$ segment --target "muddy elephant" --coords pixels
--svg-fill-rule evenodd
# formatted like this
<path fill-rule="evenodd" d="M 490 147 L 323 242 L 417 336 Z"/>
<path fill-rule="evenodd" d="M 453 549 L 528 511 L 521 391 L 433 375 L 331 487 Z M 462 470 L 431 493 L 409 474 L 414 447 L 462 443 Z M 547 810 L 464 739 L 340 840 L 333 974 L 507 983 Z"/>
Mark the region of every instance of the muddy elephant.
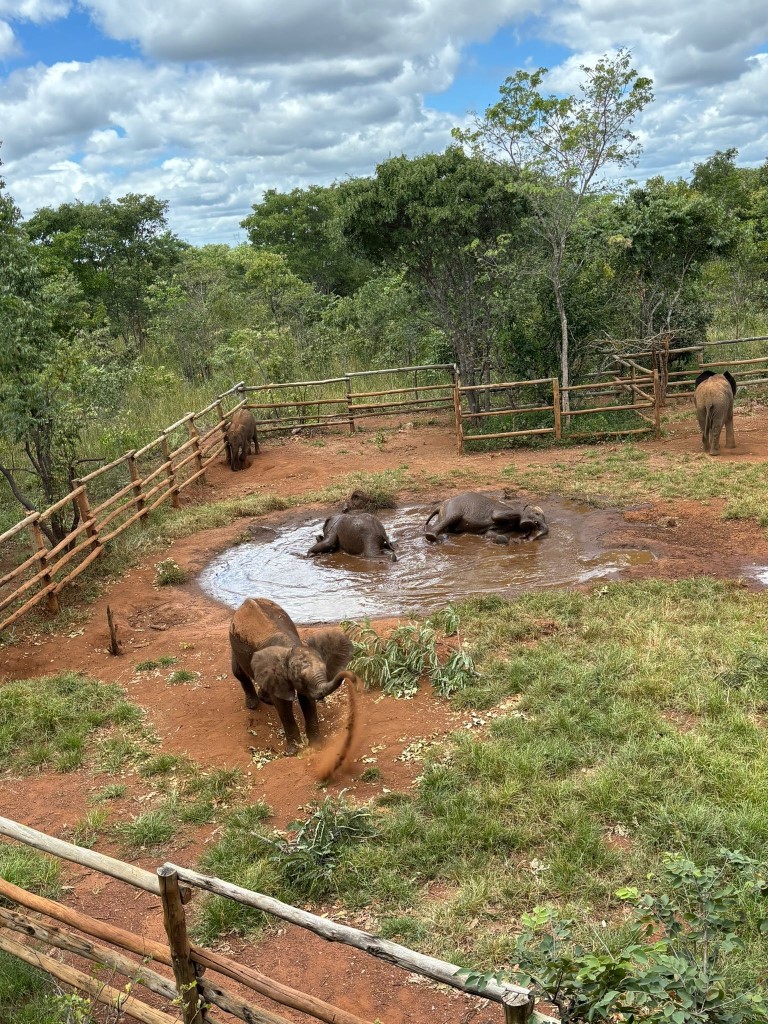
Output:
<path fill-rule="evenodd" d="M 506 544 L 510 542 L 531 541 L 545 535 L 549 532 L 543 511 L 537 506 L 516 504 L 512 505 L 486 494 L 477 492 L 466 492 L 447 499 L 431 511 L 425 524 L 426 540 L 435 543 L 443 533 L 468 533 L 483 534 L 498 544 Z M 436 518 L 436 522 L 430 528 L 430 523 Z"/>
<path fill-rule="evenodd" d="M 397 560 L 393 547 L 381 522 L 373 514 L 365 512 L 349 512 L 334 515 L 325 520 L 322 534 L 317 536 L 317 542 L 309 548 L 307 555 L 311 556 L 340 550 L 346 553 L 371 558 L 384 556 L 393 561 Z"/>
<path fill-rule="evenodd" d="M 241 409 L 233 414 L 225 433 L 225 446 L 227 461 L 234 472 L 244 469 L 246 465 L 246 458 L 253 443 L 254 453 L 259 453 L 256 424 L 253 414 L 249 410 Z"/>
<path fill-rule="evenodd" d="M 302 641 L 291 618 L 280 606 L 265 598 L 247 598 L 235 613 L 229 631 L 232 672 L 241 684 L 249 710 L 257 708 L 260 701 L 275 706 L 285 732 L 286 752 L 289 756 L 297 752 L 301 739 L 299 730 L 293 711 L 293 701 L 297 698 L 302 711 L 308 740 L 314 745 L 320 739 L 316 703 L 332 693 L 347 679 L 354 686 L 359 681 L 354 674 L 343 670 L 352 655 L 353 645 L 349 638 L 338 628 L 321 629 Z"/>
<path fill-rule="evenodd" d="M 737 387 L 735 380 L 729 372 L 718 374 L 705 370 L 697 376 L 695 383 L 694 400 L 704 451 L 712 455 L 718 455 L 720 451 L 720 435 L 723 425 L 726 431 L 726 448 L 736 448 L 733 426 L 733 402 Z"/>

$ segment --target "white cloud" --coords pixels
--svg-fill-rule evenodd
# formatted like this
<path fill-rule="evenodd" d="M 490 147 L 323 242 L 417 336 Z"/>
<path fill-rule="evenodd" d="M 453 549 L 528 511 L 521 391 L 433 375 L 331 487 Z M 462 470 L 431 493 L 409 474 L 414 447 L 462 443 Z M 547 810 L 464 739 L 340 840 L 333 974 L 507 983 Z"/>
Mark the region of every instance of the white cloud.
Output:
<path fill-rule="evenodd" d="M 20 19 L 29 20 L 36 23 L 42 23 L 66 16 L 72 6 L 70 0 L 19 0 L 0 0 L 0 16 L 12 19 Z"/>
<path fill-rule="evenodd" d="M 320 10 L 315 0 L 221 0 L 216 4 L 188 0 L 83 0 L 79 4 L 109 36 L 137 44 L 136 59 L 104 59 L 20 68 L 0 81 L 3 173 L 11 193 L 27 215 L 40 206 L 146 191 L 169 201 L 172 228 L 193 242 L 242 240 L 239 223 L 266 188 L 286 189 L 372 173 L 376 163 L 390 156 L 442 150 L 450 141 L 450 127 L 464 120 L 464 108 L 449 114 L 427 108 L 422 97 L 449 88 L 460 68 L 462 51 L 471 43 L 487 41 L 499 27 L 516 27 L 526 53 L 536 52 L 530 25 L 543 37 L 571 47 L 572 56 L 551 71 L 552 88 L 575 90 L 581 66 L 622 45 L 632 48 L 634 66 L 654 79 L 657 98 L 637 124 L 646 151 L 638 173 L 684 174 L 718 148 L 739 147 L 741 159 L 757 162 L 768 156 L 768 58 L 754 55 L 768 48 L 768 6 L 760 0 L 679 0 L 675 6 L 657 0 L 416 0 L 381 0 L 376 4 L 331 0 Z M 42 20 L 66 13 L 68 3 L 42 0 L 0 1 L 0 17 Z M 0 53 L 14 41 L 10 28 L 0 20 Z"/>

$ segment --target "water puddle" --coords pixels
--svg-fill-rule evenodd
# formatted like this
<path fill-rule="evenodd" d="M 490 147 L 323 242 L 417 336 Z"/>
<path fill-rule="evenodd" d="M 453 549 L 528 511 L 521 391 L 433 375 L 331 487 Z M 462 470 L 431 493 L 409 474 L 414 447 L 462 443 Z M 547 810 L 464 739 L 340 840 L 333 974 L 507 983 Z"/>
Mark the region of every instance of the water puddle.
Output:
<path fill-rule="evenodd" d="M 321 530 L 325 516 L 285 523 L 272 529 L 257 526 L 254 539 L 223 552 L 209 564 L 197 579 L 205 593 L 235 609 L 246 596 L 266 596 L 281 605 L 298 624 L 428 613 L 469 595 L 492 593 L 511 597 L 527 590 L 611 579 L 628 567 L 655 561 L 650 550 L 624 549 L 610 550 L 600 543 L 600 535 L 627 525 L 619 514 L 598 510 L 574 501 L 550 499 L 543 503 L 550 529 L 549 536 L 531 543 L 501 546 L 472 535 L 449 536 L 434 546 L 423 538 L 424 521 L 432 506 L 422 505 L 382 512 L 380 516 L 396 549 L 398 561 L 368 560 L 339 553 L 308 559 L 303 556 Z"/>

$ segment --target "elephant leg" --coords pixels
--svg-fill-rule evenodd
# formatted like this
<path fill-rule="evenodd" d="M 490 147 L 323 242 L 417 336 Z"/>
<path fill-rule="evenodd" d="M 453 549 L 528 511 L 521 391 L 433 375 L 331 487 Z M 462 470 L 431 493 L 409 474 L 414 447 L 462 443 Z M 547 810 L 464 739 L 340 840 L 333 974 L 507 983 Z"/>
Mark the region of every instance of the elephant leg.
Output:
<path fill-rule="evenodd" d="M 253 439 L 254 454 L 259 454 L 260 448 L 259 449 L 259 444 L 257 436 L 254 435 Z"/>
<path fill-rule="evenodd" d="M 324 539 L 320 539 L 308 550 L 307 554 L 310 555 L 334 552 L 338 547 L 338 538 L 336 533 L 331 533 Z"/>
<path fill-rule="evenodd" d="M 250 677 L 243 671 L 234 655 L 231 662 L 233 675 L 238 679 L 244 692 L 246 700 L 246 708 L 250 709 L 254 709 L 258 708 L 259 702 L 259 696 Z"/>
<path fill-rule="evenodd" d="M 520 512 L 514 509 L 502 509 L 494 510 L 491 515 L 492 523 L 497 526 L 502 525 L 508 528 L 513 528 L 519 526 L 521 517 Z"/>
<path fill-rule="evenodd" d="M 703 450 L 708 451 L 707 428 L 707 411 L 704 407 L 697 409 L 697 416 L 702 443 Z"/>
<path fill-rule="evenodd" d="M 285 700 L 277 698 L 273 698 L 273 702 L 277 709 L 284 731 L 286 743 L 286 755 L 289 756 L 296 754 L 301 743 L 301 736 L 293 712 L 292 701 Z"/>
<path fill-rule="evenodd" d="M 715 455 L 720 455 L 720 437 L 723 425 L 723 421 L 724 417 L 717 411 L 713 414 L 710 430 L 710 454 Z"/>
<path fill-rule="evenodd" d="M 298 699 L 304 718 L 306 731 L 309 742 L 313 745 L 317 745 L 320 740 L 319 724 L 316 706 L 316 702 L 302 694 L 298 694 Z"/>
<path fill-rule="evenodd" d="M 429 530 L 425 531 L 425 536 L 428 541 L 432 543 L 437 542 L 440 534 L 450 532 L 452 527 L 457 526 L 461 521 L 463 517 L 459 514 L 438 518 L 434 525 Z"/>

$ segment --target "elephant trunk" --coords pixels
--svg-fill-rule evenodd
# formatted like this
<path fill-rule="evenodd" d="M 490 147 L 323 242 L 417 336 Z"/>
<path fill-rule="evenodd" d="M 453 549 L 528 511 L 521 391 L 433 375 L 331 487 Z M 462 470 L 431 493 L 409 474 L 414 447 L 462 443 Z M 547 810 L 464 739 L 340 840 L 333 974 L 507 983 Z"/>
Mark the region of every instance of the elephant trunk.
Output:
<path fill-rule="evenodd" d="M 330 680 L 324 679 L 314 688 L 313 699 L 319 701 L 324 699 L 332 693 L 335 692 L 347 677 L 348 673 L 344 671 L 340 671 Z"/>

